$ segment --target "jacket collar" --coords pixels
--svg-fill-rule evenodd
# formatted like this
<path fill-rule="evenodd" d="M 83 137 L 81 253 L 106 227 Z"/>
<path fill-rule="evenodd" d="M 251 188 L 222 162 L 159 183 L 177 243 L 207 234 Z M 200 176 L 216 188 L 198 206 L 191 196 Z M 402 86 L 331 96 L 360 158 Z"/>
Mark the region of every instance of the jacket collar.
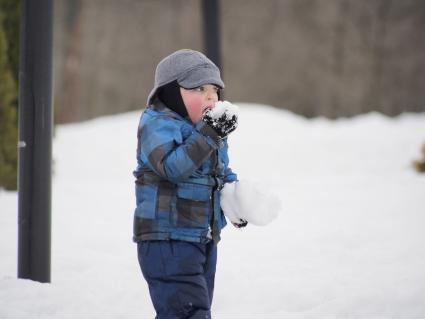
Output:
<path fill-rule="evenodd" d="M 155 98 L 153 102 L 149 106 L 149 108 L 153 110 L 167 115 L 173 118 L 180 120 L 186 121 L 193 125 L 189 118 L 183 117 L 166 106 L 159 98 Z"/>

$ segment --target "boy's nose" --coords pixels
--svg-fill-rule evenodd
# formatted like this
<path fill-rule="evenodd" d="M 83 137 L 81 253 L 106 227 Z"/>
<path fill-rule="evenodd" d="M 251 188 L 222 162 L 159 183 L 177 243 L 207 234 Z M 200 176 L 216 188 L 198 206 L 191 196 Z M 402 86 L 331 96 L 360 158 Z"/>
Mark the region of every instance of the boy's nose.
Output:
<path fill-rule="evenodd" d="M 218 95 L 216 91 L 214 90 L 215 91 L 210 91 L 208 95 L 208 98 L 209 100 L 218 101 Z"/>

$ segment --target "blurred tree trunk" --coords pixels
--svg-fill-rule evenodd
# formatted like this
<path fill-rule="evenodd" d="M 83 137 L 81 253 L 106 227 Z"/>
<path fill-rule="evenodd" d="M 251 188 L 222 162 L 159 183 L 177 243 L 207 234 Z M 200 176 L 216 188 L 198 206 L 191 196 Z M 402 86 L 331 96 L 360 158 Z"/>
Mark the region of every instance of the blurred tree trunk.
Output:
<path fill-rule="evenodd" d="M 381 111 L 386 108 L 382 103 L 386 100 L 382 97 L 385 93 L 384 82 L 384 78 L 386 74 L 385 69 L 388 64 L 388 48 L 387 44 L 388 40 L 388 30 L 389 16 L 392 5 L 392 0 L 377 0 L 369 2 L 372 7 L 372 11 L 374 16 L 372 20 L 371 67 L 369 90 L 366 94 L 366 101 L 363 106 L 362 112 L 372 108 Z"/>
<path fill-rule="evenodd" d="M 342 96 L 343 92 L 343 88 L 341 84 L 344 84 L 345 76 L 346 55 L 347 28 L 350 6 L 349 0 L 340 0 L 338 4 L 338 13 L 335 25 L 335 35 L 333 41 L 333 72 L 335 80 L 335 87 L 331 94 L 329 116 L 334 117 L 338 115 L 338 110 L 343 102 Z"/>
<path fill-rule="evenodd" d="M 61 91 L 58 113 L 56 118 L 59 123 L 76 121 L 81 118 L 82 109 L 83 107 L 81 99 L 81 85 L 83 85 L 81 75 L 81 25 L 82 5 L 81 0 L 64 1 L 64 19 L 65 23 L 64 34 L 64 62 L 62 74 Z M 83 106 L 88 108 L 88 105 Z"/>

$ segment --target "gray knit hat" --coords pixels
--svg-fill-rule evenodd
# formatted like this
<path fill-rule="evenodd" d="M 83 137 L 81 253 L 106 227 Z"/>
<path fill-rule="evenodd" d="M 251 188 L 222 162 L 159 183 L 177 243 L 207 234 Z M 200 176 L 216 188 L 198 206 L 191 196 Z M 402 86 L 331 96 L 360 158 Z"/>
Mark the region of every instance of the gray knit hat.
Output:
<path fill-rule="evenodd" d="M 150 105 L 158 89 L 162 86 L 176 80 L 180 86 L 188 89 L 198 87 L 207 84 L 213 84 L 223 89 L 225 86 L 220 76 L 220 71 L 214 63 L 203 54 L 197 51 L 187 49 L 183 49 L 175 52 L 161 60 L 157 66 L 155 73 L 155 79 L 154 86 L 149 95 L 147 101 L 148 105 Z"/>

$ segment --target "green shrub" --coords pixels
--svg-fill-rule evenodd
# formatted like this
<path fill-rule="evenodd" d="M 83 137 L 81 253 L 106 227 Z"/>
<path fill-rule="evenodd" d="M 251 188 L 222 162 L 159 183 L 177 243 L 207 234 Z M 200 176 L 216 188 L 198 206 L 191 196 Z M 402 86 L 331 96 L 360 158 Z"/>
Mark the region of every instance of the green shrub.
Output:
<path fill-rule="evenodd" d="M 18 138 L 17 119 L 17 98 L 18 92 L 17 77 L 17 73 L 18 50 L 16 44 L 19 40 L 12 38 L 18 34 L 19 28 L 19 24 L 18 5 L 16 1 L 4 0 L 0 0 L 0 188 L 4 188 L 10 190 L 17 190 L 17 142 Z M 9 42 L 14 42 L 13 55 L 11 52 Z M 15 20 L 13 23 L 13 16 L 12 11 L 15 13 Z M 5 24 L 7 24 L 8 33 L 6 34 L 6 29 Z"/>

